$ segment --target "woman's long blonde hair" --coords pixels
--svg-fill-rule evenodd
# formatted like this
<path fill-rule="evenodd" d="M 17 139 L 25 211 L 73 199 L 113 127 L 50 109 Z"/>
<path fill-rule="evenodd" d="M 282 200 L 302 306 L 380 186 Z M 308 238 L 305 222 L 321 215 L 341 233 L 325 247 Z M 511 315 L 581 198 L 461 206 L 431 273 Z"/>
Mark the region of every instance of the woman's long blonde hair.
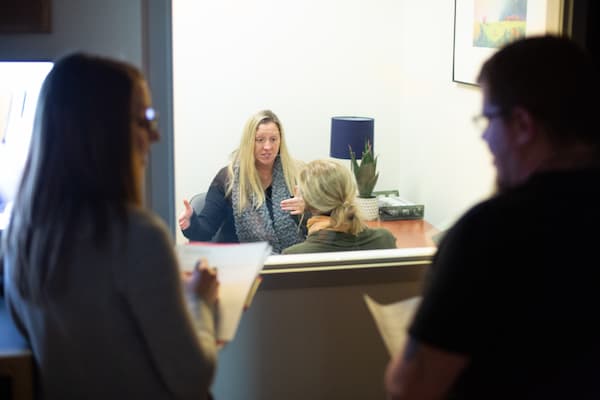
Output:
<path fill-rule="evenodd" d="M 355 181 L 349 170 L 338 163 L 330 160 L 316 160 L 309 162 L 299 173 L 299 187 L 305 203 L 305 207 L 314 214 L 329 215 L 331 219 L 331 229 L 340 230 L 356 235 L 367 228 L 355 204 L 357 189 Z"/>
<path fill-rule="evenodd" d="M 256 160 L 254 155 L 255 143 L 255 138 L 258 127 L 262 124 L 272 122 L 276 124 L 279 130 L 280 135 L 279 156 L 287 188 L 290 194 L 294 194 L 293 189 L 296 183 L 297 169 L 297 162 L 291 158 L 287 149 L 284 131 L 283 127 L 278 117 L 271 110 L 261 110 L 249 118 L 245 124 L 241 140 L 238 149 L 233 152 L 231 160 L 228 166 L 229 175 L 229 179 L 227 187 L 227 195 L 230 195 L 233 189 L 234 179 L 234 165 L 239 164 L 239 191 L 240 195 L 238 204 L 233 206 L 240 212 L 250 204 L 253 196 L 258 200 L 255 208 L 259 208 L 265 202 L 265 195 L 258 172 L 255 165 Z"/>

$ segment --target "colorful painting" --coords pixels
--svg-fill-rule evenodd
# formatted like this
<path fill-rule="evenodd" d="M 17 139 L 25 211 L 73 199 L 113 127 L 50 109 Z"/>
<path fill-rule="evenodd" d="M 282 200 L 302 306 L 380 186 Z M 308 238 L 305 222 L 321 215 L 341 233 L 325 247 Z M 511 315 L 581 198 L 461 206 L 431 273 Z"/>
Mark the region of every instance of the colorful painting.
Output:
<path fill-rule="evenodd" d="M 474 0 L 474 7 L 473 34 L 473 46 L 477 47 L 498 48 L 517 39 L 525 37 L 526 33 L 527 11 L 527 0 Z"/>
<path fill-rule="evenodd" d="M 560 34 L 563 21 L 565 0 L 455 0 L 453 61 L 452 68 L 452 81 L 477 86 L 476 80 L 482 64 L 487 59 L 502 46 L 519 38 L 549 33 Z"/>

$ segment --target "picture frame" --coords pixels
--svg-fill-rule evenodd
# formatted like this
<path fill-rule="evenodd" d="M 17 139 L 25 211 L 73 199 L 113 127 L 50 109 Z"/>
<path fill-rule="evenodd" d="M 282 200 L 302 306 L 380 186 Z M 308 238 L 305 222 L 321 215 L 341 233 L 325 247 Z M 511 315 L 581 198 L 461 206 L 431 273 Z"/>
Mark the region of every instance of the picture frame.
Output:
<path fill-rule="evenodd" d="M 42 33 L 51 33 L 51 9 L 52 7 L 51 0 L 3 0 L 2 11 L 0 14 L 0 34 Z"/>
<path fill-rule="evenodd" d="M 482 65 L 491 55 L 504 45 L 519 38 L 551 33 L 560 34 L 562 26 L 564 0 L 455 0 L 453 54 L 452 81 L 463 84 L 477 86 L 477 76 Z"/>

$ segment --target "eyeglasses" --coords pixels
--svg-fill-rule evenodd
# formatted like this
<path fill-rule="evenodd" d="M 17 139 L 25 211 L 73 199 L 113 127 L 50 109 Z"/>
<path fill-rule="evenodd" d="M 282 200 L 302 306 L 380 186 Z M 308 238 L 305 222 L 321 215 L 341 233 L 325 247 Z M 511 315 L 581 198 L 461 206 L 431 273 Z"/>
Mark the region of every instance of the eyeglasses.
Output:
<path fill-rule="evenodd" d="M 153 107 L 149 107 L 145 109 L 144 116 L 137 121 L 140 126 L 152 132 L 158 132 L 158 113 Z"/>
<path fill-rule="evenodd" d="M 507 115 L 507 111 L 501 109 L 496 111 L 490 112 L 485 112 L 479 115 L 473 116 L 472 121 L 473 123 L 478 130 L 483 131 L 487 129 L 491 121 L 495 118 L 503 117 Z"/>

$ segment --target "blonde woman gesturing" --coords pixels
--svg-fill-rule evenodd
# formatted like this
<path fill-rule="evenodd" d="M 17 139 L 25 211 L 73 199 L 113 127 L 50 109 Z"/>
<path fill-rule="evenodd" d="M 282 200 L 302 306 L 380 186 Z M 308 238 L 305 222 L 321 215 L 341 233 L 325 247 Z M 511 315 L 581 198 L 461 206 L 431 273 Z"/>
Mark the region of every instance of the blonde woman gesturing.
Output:
<path fill-rule="evenodd" d="M 204 208 L 197 215 L 188 201 L 184 199 L 184 209 L 179 218 L 179 225 L 184 236 L 191 240 L 200 241 L 210 241 L 218 231 L 217 242 L 244 242 L 269 241 L 274 253 L 280 253 L 282 249 L 304 240 L 306 229 L 302 227 L 304 207 L 302 198 L 294 195 L 298 163 L 290 157 L 287 149 L 283 127 L 278 117 L 271 110 L 262 110 L 250 117 L 245 125 L 239 147 L 234 151 L 229 165 L 221 169 L 213 180 L 207 194 Z"/>

